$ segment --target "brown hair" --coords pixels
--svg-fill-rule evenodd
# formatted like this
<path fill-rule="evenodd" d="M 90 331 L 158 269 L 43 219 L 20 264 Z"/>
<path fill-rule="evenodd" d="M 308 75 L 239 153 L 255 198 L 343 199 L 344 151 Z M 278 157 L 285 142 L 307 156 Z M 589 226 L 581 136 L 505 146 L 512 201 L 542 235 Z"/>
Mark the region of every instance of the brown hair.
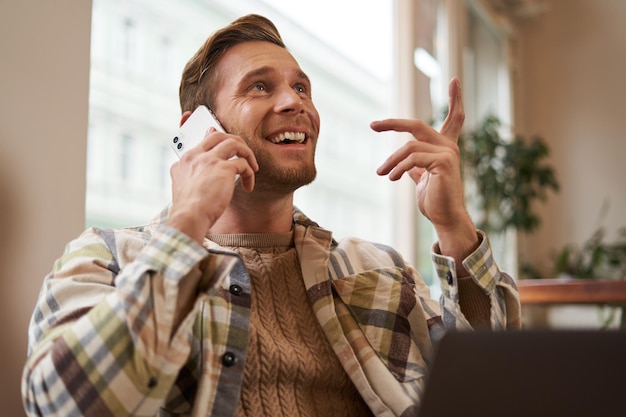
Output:
<path fill-rule="evenodd" d="M 183 71 L 179 92 L 180 103 L 182 112 L 194 110 L 197 106 L 204 104 L 213 109 L 215 94 L 215 87 L 216 77 L 215 68 L 218 61 L 229 48 L 241 43 L 252 41 L 267 41 L 286 49 L 286 47 L 275 25 L 268 19 L 260 15 L 250 14 L 237 19 L 225 27 L 212 34 L 195 54 L 187 63 Z"/>

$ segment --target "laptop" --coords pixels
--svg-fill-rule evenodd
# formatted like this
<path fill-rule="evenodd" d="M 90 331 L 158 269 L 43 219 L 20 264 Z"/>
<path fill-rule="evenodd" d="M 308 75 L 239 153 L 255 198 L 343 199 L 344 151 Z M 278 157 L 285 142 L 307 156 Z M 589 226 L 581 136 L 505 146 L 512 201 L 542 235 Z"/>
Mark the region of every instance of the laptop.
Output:
<path fill-rule="evenodd" d="M 626 331 L 576 330 L 527 330 L 508 332 L 449 332 L 437 344 L 433 365 L 428 377 L 418 417 L 587 417 L 626 416 Z"/>

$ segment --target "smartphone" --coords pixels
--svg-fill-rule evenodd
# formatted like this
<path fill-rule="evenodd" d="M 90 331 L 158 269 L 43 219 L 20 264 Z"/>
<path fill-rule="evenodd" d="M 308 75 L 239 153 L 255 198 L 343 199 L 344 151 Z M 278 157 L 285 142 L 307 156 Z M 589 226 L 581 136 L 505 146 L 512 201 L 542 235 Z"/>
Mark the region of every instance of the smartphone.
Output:
<path fill-rule="evenodd" d="M 196 109 L 179 129 L 177 133 L 172 138 L 170 144 L 175 153 L 179 158 L 188 150 L 194 147 L 203 139 L 207 130 L 213 126 L 216 130 L 224 132 L 224 130 L 219 122 L 213 115 L 206 106 L 200 104 Z"/>

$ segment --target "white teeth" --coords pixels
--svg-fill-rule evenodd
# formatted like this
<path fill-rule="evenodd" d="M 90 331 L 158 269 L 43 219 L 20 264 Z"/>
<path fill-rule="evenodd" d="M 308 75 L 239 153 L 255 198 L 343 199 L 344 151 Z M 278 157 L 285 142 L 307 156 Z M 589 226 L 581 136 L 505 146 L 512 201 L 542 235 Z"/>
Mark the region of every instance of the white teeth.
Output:
<path fill-rule="evenodd" d="M 305 134 L 301 132 L 284 132 L 274 137 L 270 138 L 270 141 L 276 144 L 288 140 L 292 142 L 302 143 L 305 139 Z"/>

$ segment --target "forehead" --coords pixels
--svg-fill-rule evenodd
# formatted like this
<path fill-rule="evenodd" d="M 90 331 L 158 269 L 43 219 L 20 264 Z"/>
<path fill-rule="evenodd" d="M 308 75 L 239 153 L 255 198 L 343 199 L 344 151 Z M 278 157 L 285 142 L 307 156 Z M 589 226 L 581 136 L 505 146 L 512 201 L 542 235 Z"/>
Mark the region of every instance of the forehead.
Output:
<path fill-rule="evenodd" d="M 279 74 L 290 75 L 298 75 L 305 76 L 298 63 L 288 50 L 279 46 L 269 42 L 257 41 L 251 41 L 236 45 L 228 49 L 220 59 L 216 68 L 220 76 L 222 83 L 237 83 L 248 76 L 257 72 L 262 69 L 267 73 L 268 71 Z"/>

